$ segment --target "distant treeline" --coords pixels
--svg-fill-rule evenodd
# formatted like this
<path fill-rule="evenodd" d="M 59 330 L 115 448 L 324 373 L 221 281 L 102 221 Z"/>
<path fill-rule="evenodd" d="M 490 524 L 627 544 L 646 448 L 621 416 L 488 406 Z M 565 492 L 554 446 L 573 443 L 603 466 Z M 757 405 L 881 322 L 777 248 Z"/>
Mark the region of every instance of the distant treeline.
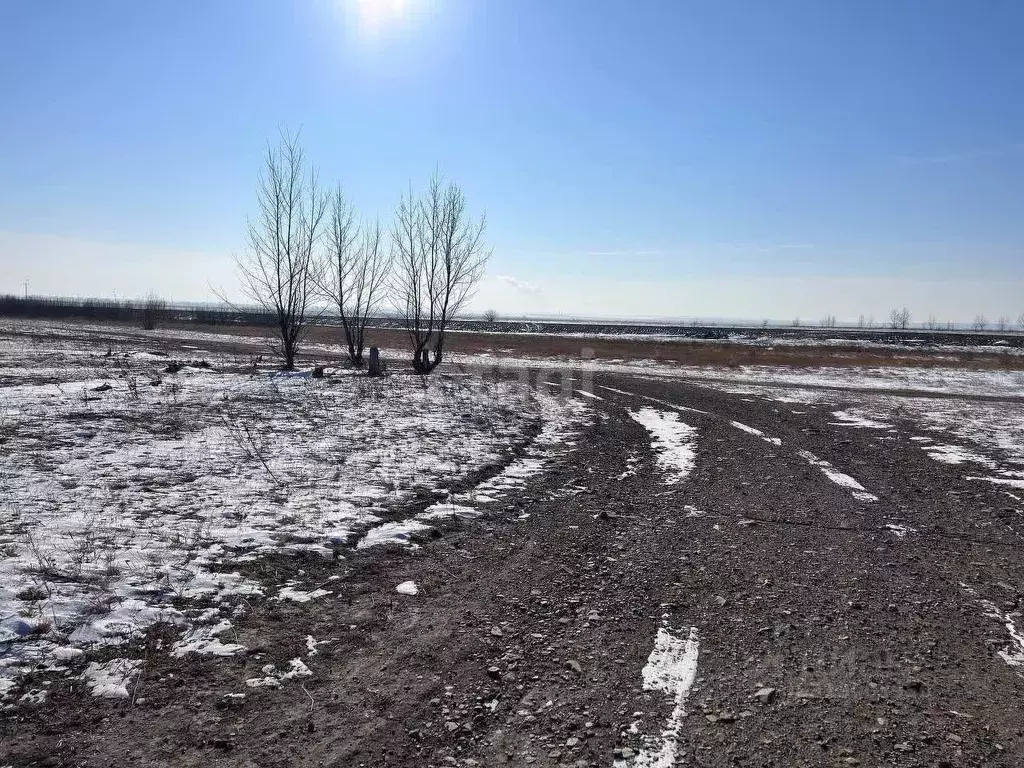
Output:
<path fill-rule="evenodd" d="M 196 304 L 169 304 L 157 298 L 146 298 L 135 301 L 66 297 L 0 295 L 0 316 L 9 317 L 109 321 L 129 323 L 152 327 L 163 323 L 176 322 L 210 324 L 229 324 L 266 325 L 272 323 L 273 318 L 260 310 Z"/>
<path fill-rule="evenodd" d="M 876 326 L 872 328 L 797 326 L 764 326 L 692 323 L 661 324 L 616 322 L 561 322 L 550 320 L 512 319 L 487 319 L 468 317 L 451 322 L 452 331 L 502 333 L 630 335 L 643 336 L 655 335 L 686 339 L 713 341 L 763 339 L 843 340 L 916 346 L 947 345 L 954 346 L 999 344 L 1019 348 L 1024 347 L 1024 334 L 1010 331 L 895 329 Z M 0 295 L 0 317 L 10 317 L 120 322 L 151 329 L 167 323 L 187 324 L 273 326 L 276 318 L 256 307 L 234 307 L 223 304 L 168 303 L 154 296 L 133 301 L 64 297 Z M 368 317 L 369 327 L 380 329 L 402 329 L 402 318 L 391 315 Z M 316 318 L 319 324 L 335 325 L 340 322 L 336 314 L 328 312 Z"/>

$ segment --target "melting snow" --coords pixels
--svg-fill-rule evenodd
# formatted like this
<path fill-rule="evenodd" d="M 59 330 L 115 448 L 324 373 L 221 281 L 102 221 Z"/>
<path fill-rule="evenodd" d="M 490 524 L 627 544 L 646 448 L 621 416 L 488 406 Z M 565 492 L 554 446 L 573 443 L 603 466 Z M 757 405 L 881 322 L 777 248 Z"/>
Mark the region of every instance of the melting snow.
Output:
<path fill-rule="evenodd" d="M 183 657 L 189 654 L 221 656 L 225 657 L 235 655 L 246 650 L 245 646 L 235 643 L 226 643 L 221 640 L 219 635 L 232 627 L 231 622 L 225 619 L 212 626 L 198 627 L 187 632 L 172 646 L 171 655 L 177 657 Z"/>
<path fill-rule="evenodd" d="M 1016 620 L 1020 618 L 1020 614 L 1010 614 L 1002 612 L 990 601 L 982 600 L 981 603 L 986 610 L 986 615 L 998 621 L 1004 625 L 1010 637 L 1010 642 L 1006 648 L 998 653 L 1009 666 L 1017 668 L 1024 667 L 1024 635 L 1017 629 Z M 1024 677 L 1023 671 L 1020 675 Z"/>
<path fill-rule="evenodd" d="M 246 680 L 246 686 L 254 688 L 264 687 L 277 688 L 281 686 L 283 682 L 300 678 L 311 677 L 313 673 L 301 659 L 297 658 L 289 661 L 289 668 L 287 672 L 280 670 L 273 664 L 269 664 L 260 669 L 265 677 L 259 678 L 251 678 Z"/>
<path fill-rule="evenodd" d="M 846 411 L 836 411 L 831 414 L 838 420 L 834 425 L 871 429 L 892 429 L 893 425 L 878 421 L 853 413 Z"/>
<path fill-rule="evenodd" d="M 419 591 L 417 584 L 413 581 L 407 581 L 400 584 L 396 587 L 396 593 L 409 596 L 414 596 L 418 595 Z"/>
<path fill-rule="evenodd" d="M 733 427 L 752 435 L 756 436 L 763 440 L 779 447 L 782 443 L 781 438 L 770 437 L 761 431 L 757 429 L 736 421 L 731 421 L 730 423 Z"/>
<path fill-rule="evenodd" d="M 414 521 L 403 521 L 383 524 L 372 529 L 358 542 L 357 548 L 362 549 L 387 544 L 410 545 L 410 535 L 430 530 L 430 526 Z"/>
<path fill-rule="evenodd" d="M 301 603 L 306 603 L 333 594 L 330 590 L 316 589 L 308 592 L 299 590 L 291 586 L 285 586 L 280 589 L 278 594 L 274 599 L 280 601 L 286 600 Z"/>
<path fill-rule="evenodd" d="M 930 444 L 922 446 L 930 457 L 943 463 L 954 465 L 970 462 L 982 465 L 992 469 L 996 468 L 996 463 L 984 456 L 963 447 L 954 445 Z"/>
<path fill-rule="evenodd" d="M 123 345 L 80 347 L 90 328 L 38 322 L 24 327 L 54 333 L 43 341 L 0 336 L 0 368 L 4 369 L 0 424 L 6 439 L 0 461 L 3 496 L 0 510 L 0 668 L 12 687 L 21 671 L 54 661 L 61 641 L 79 648 L 128 644 L 155 623 L 172 623 L 184 632 L 175 648 L 182 652 L 227 653 L 234 646 L 216 638 L 216 615 L 195 626 L 188 600 L 205 599 L 219 611 L 230 611 L 234 597 L 263 594 L 260 585 L 222 567 L 277 552 L 309 552 L 333 559 L 422 490 L 449 487 L 486 465 L 507 461 L 510 451 L 529 445 L 484 496 L 496 500 L 540 470 L 551 455 L 567 448 L 586 405 L 508 381 L 433 377 L 426 387 L 404 376 L 377 383 L 353 375 L 316 379 L 236 372 L 248 365 L 248 348 L 238 355 L 205 354 L 213 368 L 186 367 L 175 375 L 162 372 L 169 358 L 124 346 L 153 344 L 152 338 L 184 338 L 189 334 L 168 331 L 145 337 L 125 331 Z M 411 533 L 429 528 L 423 521 L 386 522 L 358 541 L 361 547 L 392 541 L 406 544 Z M 315 599 L 329 593 L 284 586 L 277 599 Z M 267 340 L 232 339 L 256 349 Z M 542 438 L 528 442 L 539 422 Z"/>
<path fill-rule="evenodd" d="M 685 704 L 696 676 L 699 651 L 699 638 L 696 628 L 691 628 L 686 638 L 678 637 L 665 627 L 659 629 L 655 641 L 655 646 L 642 672 L 644 691 L 663 691 L 672 698 L 674 709 L 662 734 L 660 746 L 652 743 L 653 739 L 647 738 L 639 753 L 632 761 L 621 760 L 615 762 L 616 768 L 624 768 L 631 765 L 635 768 L 671 768 L 676 765 L 679 749 L 679 732 L 686 713 Z"/>
<path fill-rule="evenodd" d="M 668 483 L 673 484 L 685 480 L 695 466 L 696 456 L 694 444 L 697 432 L 695 428 L 681 421 L 678 413 L 661 411 L 650 408 L 642 408 L 638 411 L 628 411 L 631 418 L 645 427 L 652 436 L 652 448 L 658 453 L 657 463 L 669 476 Z"/>
<path fill-rule="evenodd" d="M 142 665 L 143 661 L 118 658 L 103 663 L 91 662 L 82 675 L 93 696 L 108 698 L 129 698 L 128 686 L 132 677 L 136 676 Z"/>
<path fill-rule="evenodd" d="M 811 452 L 800 449 L 797 453 L 809 463 L 820 470 L 828 479 L 837 485 L 852 490 L 853 496 L 859 500 L 870 502 L 879 500 L 876 496 L 867 492 L 862 485 L 853 478 L 839 471 L 828 462 L 819 458 Z"/>

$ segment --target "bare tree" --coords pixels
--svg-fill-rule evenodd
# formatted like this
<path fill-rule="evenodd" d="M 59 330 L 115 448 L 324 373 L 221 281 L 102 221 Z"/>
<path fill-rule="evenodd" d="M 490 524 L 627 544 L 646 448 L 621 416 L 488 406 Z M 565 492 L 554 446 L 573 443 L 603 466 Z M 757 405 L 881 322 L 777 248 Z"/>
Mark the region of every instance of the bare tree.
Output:
<path fill-rule="evenodd" d="M 141 303 L 139 320 L 142 330 L 154 330 L 157 326 L 158 321 L 166 311 L 167 305 L 165 301 L 156 294 L 152 292 L 145 296 Z"/>
<path fill-rule="evenodd" d="M 1017 324 L 1020 329 L 1024 332 L 1024 311 L 1017 317 Z"/>
<path fill-rule="evenodd" d="M 497 311 L 493 309 L 489 309 L 484 312 L 482 317 L 485 322 L 489 323 L 493 323 L 497 321 L 498 317 Z"/>
<path fill-rule="evenodd" d="M 1000 316 L 997 321 L 997 327 L 1000 332 L 1005 332 L 1010 325 L 1010 321 L 1008 317 L 1004 316 Z"/>
<path fill-rule="evenodd" d="M 987 319 L 984 314 L 979 314 L 975 316 L 973 323 L 973 327 L 975 331 L 983 331 L 987 328 L 988 323 Z"/>
<path fill-rule="evenodd" d="M 316 314 L 315 255 L 321 239 L 323 222 L 329 199 L 319 188 L 316 172 L 307 168 L 304 154 L 297 137 L 282 132 L 278 147 L 268 146 L 257 194 L 258 215 L 248 221 L 248 250 L 235 258 L 242 293 L 274 317 L 284 369 L 293 370 L 298 348 Z"/>
<path fill-rule="evenodd" d="M 929 314 L 927 322 L 927 328 L 930 330 L 935 330 L 938 325 L 938 320 L 934 314 Z"/>
<path fill-rule="evenodd" d="M 912 316 L 909 310 L 905 306 L 901 309 L 892 309 L 889 316 L 892 330 L 901 329 L 906 330 L 910 324 Z"/>
<path fill-rule="evenodd" d="M 339 313 L 350 362 L 356 367 L 363 367 L 367 324 L 385 297 L 388 277 L 391 267 L 391 252 L 385 247 L 383 231 L 379 221 L 360 230 L 355 221 L 355 214 L 340 185 L 332 192 L 327 227 L 327 245 L 316 278 L 321 294 Z"/>
<path fill-rule="evenodd" d="M 476 222 L 470 218 L 462 189 L 453 182 L 446 182 L 435 173 L 424 195 L 415 196 L 411 190 L 399 203 L 392 232 L 395 263 L 393 285 L 394 299 L 401 314 L 412 346 L 414 371 L 421 374 L 428 374 L 442 361 L 448 327 L 451 321 L 464 307 L 480 279 L 490 254 L 484 243 L 486 220 L 482 215 Z"/>

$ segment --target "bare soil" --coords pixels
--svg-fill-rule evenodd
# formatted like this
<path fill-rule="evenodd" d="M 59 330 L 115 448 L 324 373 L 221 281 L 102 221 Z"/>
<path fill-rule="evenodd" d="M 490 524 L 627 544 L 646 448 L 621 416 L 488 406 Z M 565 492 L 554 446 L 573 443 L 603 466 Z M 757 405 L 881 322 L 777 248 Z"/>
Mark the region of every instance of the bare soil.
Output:
<path fill-rule="evenodd" d="M 934 462 L 911 441 L 916 425 L 900 424 L 894 440 L 881 441 L 876 432 L 838 428 L 827 409 L 787 406 L 679 383 L 598 374 L 597 382 L 632 394 L 598 391 L 597 414 L 572 452 L 549 467 L 511 504 L 486 505 L 484 518 L 447 527 L 416 549 L 352 551 L 336 562 L 275 557 L 247 566 L 250 577 L 294 578 L 308 589 L 330 583 L 335 596 L 304 605 L 253 600 L 235 626 L 249 653 L 236 659 L 172 659 L 157 649 L 159 636 L 135 653 L 146 662 L 133 703 L 91 699 L 65 680 L 54 681 L 49 705 L 6 712 L 0 725 L 0 766 L 607 766 L 662 728 L 673 705 L 661 692 L 643 692 L 641 674 L 659 626 L 698 627 L 701 639 L 698 673 L 681 733 L 680 764 L 704 766 L 1018 766 L 1024 764 L 1024 731 L 1020 715 L 1024 679 L 997 654 L 1008 643 L 1005 628 L 985 615 L 979 600 L 1020 611 L 1024 597 L 1024 509 L 995 486 L 966 480 L 964 470 Z M 695 470 L 683 484 L 666 486 L 647 433 L 628 413 L 650 402 L 644 396 L 707 411 L 683 415 L 700 433 Z M 301 655 L 315 674 L 275 689 L 247 689 L 243 683 L 269 662 L 281 664 Z M 855 476 L 880 501 L 860 502 L 797 455 L 806 449 Z M 777 447 L 729 425 L 733 419 L 783 439 Z M 395 586 L 409 579 L 421 586 L 417 596 L 396 595 Z M 886 527 L 895 520 L 916 530 L 902 539 Z M 307 658 L 306 636 L 326 642 Z M 639 457 L 635 474 L 622 478 L 630 455 Z M 768 702 L 753 698 L 763 686 L 776 690 Z"/>

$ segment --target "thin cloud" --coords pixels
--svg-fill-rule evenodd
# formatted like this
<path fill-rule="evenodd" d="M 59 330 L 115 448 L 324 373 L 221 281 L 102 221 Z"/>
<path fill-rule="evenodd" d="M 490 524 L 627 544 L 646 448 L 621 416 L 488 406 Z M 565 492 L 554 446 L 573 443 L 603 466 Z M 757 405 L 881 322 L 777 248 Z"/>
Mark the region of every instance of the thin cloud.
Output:
<path fill-rule="evenodd" d="M 922 166 L 964 163 L 997 157 L 1003 157 L 1009 155 L 1024 154 L 1024 142 L 1015 142 L 1010 144 L 988 147 L 978 147 L 959 152 L 942 155 L 918 156 L 897 156 L 896 161 L 902 165 L 909 166 Z"/>
<path fill-rule="evenodd" d="M 525 281 L 520 280 L 512 276 L 502 275 L 496 275 L 497 279 L 507 283 L 520 291 L 526 293 L 535 294 L 541 292 L 539 288 Z"/>
<path fill-rule="evenodd" d="M 628 257 L 651 256 L 661 255 L 663 252 L 659 250 L 608 250 L 606 251 L 587 251 L 583 255 L 594 257 Z"/>

